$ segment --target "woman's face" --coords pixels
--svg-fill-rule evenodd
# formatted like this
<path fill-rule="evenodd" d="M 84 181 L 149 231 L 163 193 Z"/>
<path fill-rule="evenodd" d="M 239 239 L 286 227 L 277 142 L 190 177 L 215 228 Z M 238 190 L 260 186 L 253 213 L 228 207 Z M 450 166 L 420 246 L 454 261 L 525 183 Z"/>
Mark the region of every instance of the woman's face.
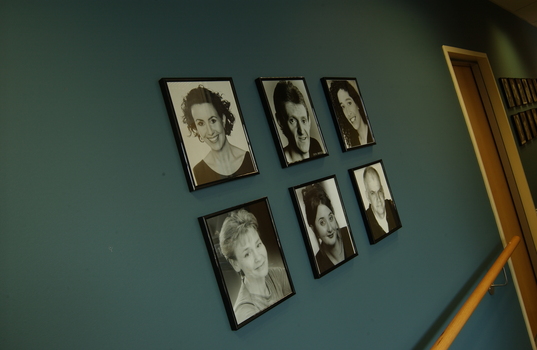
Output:
<path fill-rule="evenodd" d="M 348 92 L 342 89 L 340 89 L 337 94 L 338 100 L 344 114 L 346 118 L 350 123 L 357 131 L 362 124 L 363 120 L 358 106 Z"/>
<path fill-rule="evenodd" d="M 263 278 L 268 274 L 268 267 L 267 250 L 260 238 L 258 233 L 254 228 L 249 228 L 246 232 L 239 237 L 234 249 L 235 259 L 232 260 L 232 264 L 235 270 L 238 272 L 242 270 L 246 278 L 254 279 Z"/>
<path fill-rule="evenodd" d="M 313 229 L 318 237 L 325 245 L 330 246 L 334 245 L 338 239 L 339 233 L 339 227 L 336 218 L 330 208 L 323 204 L 320 204 L 317 208 L 317 212 Z"/>
<path fill-rule="evenodd" d="M 211 103 L 203 103 L 201 104 L 196 104 L 191 107 L 191 112 L 198 132 L 202 141 L 206 143 L 212 150 L 217 151 L 221 150 L 226 141 L 225 129 L 224 128 L 223 118 L 217 114 L 217 111 Z"/>

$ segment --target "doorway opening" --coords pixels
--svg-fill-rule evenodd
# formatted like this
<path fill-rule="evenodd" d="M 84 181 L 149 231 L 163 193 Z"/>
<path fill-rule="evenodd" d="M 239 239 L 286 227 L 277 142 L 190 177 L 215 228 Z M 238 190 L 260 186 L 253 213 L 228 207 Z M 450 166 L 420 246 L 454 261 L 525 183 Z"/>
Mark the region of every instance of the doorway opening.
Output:
<path fill-rule="evenodd" d="M 509 264 L 528 330 L 534 342 L 537 336 L 537 214 L 506 113 L 486 54 L 447 46 L 443 46 L 445 56 L 461 106 L 482 174 L 501 239 L 504 245 L 515 235 L 522 236 L 521 244 L 513 254 Z"/>

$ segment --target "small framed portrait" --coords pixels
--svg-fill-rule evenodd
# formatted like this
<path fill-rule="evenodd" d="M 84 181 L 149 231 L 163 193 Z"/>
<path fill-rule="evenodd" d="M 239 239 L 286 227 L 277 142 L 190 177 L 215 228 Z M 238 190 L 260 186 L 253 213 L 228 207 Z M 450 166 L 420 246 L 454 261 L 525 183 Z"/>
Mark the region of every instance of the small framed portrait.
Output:
<path fill-rule="evenodd" d="M 521 98 L 519 92 L 516 82 L 514 78 L 509 78 L 508 80 L 514 100 L 515 104 L 515 106 L 521 106 L 522 104 Z"/>
<path fill-rule="evenodd" d="M 341 197 L 339 189 L 335 175 L 293 187 L 289 189 L 294 202 L 298 219 L 300 223 L 313 272 L 315 278 L 320 278 L 358 255 Z"/>
<path fill-rule="evenodd" d="M 200 78 L 196 79 L 172 78 L 161 78 L 160 83 L 167 110 L 187 179 L 190 191 L 259 173 L 249 140 L 247 132 L 231 78 Z"/>
<path fill-rule="evenodd" d="M 528 104 L 528 101 L 525 92 L 522 82 L 522 79 L 518 78 L 515 78 L 517 89 L 520 96 L 522 106 L 523 105 Z"/>
<path fill-rule="evenodd" d="M 511 108 L 515 107 L 515 103 L 511 91 L 509 82 L 507 78 L 500 78 L 500 80 L 503 90 L 506 102 L 507 102 L 509 108 Z"/>
<path fill-rule="evenodd" d="M 378 161 L 348 170 L 354 186 L 363 215 L 370 243 L 375 244 L 397 230 L 402 226 L 396 205 L 387 179 L 382 160 Z"/>
<path fill-rule="evenodd" d="M 322 157 L 327 156 L 328 153 L 304 77 L 291 77 L 275 78 L 257 78 L 256 82 L 260 95 L 280 158 L 282 167 L 286 167 Z"/>
<path fill-rule="evenodd" d="M 526 97 L 528 101 L 528 103 L 532 103 L 534 102 L 533 97 L 531 93 L 531 91 L 529 87 L 528 80 L 525 78 L 522 79 L 522 83 Z"/>
<path fill-rule="evenodd" d="M 272 216 L 267 197 L 208 215 L 199 218 L 209 255 L 220 290 L 232 330 L 237 330 L 294 295 L 295 291 Z"/>
<path fill-rule="evenodd" d="M 356 78 L 332 78 L 326 77 L 321 79 L 323 87 L 328 103 L 338 134 L 343 152 L 361 147 L 374 145 L 376 142 L 358 84 Z"/>
<path fill-rule="evenodd" d="M 528 118 L 532 117 L 537 128 L 537 109 L 534 108 L 528 111 Z"/>
<path fill-rule="evenodd" d="M 514 115 L 512 115 L 513 123 L 514 124 L 517 136 L 521 145 L 524 145 L 527 141 L 525 134 L 525 130 L 523 128 L 519 113 Z"/>
<path fill-rule="evenodd" d="M 527 79 L 527 85 L 528 85 L 533 102 L 536 103 L 537 101 L 537 90 L 535 90 L 534 82 L 534 79 Z"/>
<path fill-rule="evenodd" d="M 528 110 L 525 112 L 526 114 L 529 126 L 530 129 L 532 134 L 532 138 L 537 138 L 537 125 L 535 121 L 534 114 L 533 110 L 536 110 L 534 109 L 530 110 Z"/>
<path fill-rule="evenodd" d="M 527 116 L 525 111 L 523 111 L 519 113 L 520 115 L 520 121 L 521 119 L 523 129 L 525 133 L 526 139 L 528 141 L 532 140 L 533 136 L 531 131 L 528 119 L 528 116 Z"/>

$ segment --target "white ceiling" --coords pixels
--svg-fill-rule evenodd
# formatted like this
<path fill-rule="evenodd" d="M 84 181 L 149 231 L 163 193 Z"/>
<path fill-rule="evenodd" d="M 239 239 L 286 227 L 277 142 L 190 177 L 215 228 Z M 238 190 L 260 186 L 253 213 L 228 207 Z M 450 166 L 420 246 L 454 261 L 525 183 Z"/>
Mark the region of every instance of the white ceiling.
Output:
<path fill-rule="evenodd" d="M 516 15 L 524 20 L 537 27 L 537 1 L 533 0 L 489 0 L 510 12 Z"/>

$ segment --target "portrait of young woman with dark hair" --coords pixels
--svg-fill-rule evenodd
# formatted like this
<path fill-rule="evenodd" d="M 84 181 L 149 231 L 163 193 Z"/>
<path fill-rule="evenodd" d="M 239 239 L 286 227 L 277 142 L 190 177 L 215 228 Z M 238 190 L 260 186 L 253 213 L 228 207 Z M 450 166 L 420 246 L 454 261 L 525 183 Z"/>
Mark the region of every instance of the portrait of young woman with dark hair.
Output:
<path fill-rule="evenodd" d="M 317 266 L 317 272 L 316 277 L 320 277 L 328 271 L 357 255 L 356 250 L 346 219 L 335 180 L 335 178 L 327 179 L 293 188 L 296 198 L 300 205 L 304 227 L 308 233 L 307 236 L 310 242 L 310 257 L 314 256 L 315 265 Z M 309 234 L 311 231 L 313 235 Z"/>
<path fill-rule="evenodd" d="M 346 149 L 349 149 L 369 144 L 373 144 L 375 141 L 369 122 L 367 114 L 360 95 L 357 88 L 348 80 L 328 80 L 327 78 L 326 82 L 329 86 L 329 97 L 340 131 Z"/>

